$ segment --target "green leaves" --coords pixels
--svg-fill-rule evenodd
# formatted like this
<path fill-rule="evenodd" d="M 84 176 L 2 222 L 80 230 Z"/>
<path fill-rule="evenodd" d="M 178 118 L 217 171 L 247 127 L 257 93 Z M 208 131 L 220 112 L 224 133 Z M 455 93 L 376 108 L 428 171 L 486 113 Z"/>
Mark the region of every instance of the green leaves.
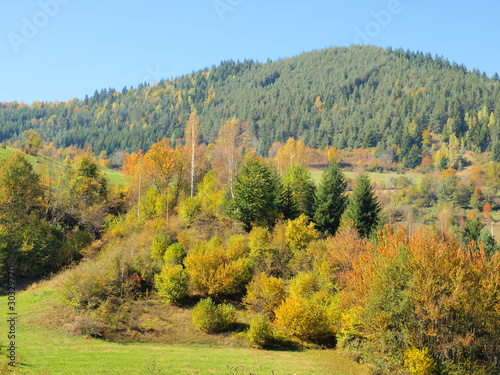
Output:
<path fill-rule="evenodd" d="M 314 219 L 319 230 L 329 235 L 334 235 L 340 224 L 340 219 L 345 209 L 347 202 L 347 198 L 345 194 L 347 185 L 345 178 L 340 169 L 337 163 L 333 162 L 329 166 L 323 173 L 318 189 L 316 200 L 316 211 L 314 215 Z"/>
<path fill-rule="evenodd" d="M 254 225 L 271 227 L 277 216 L 277 207 L 279 199 L 279 181 L 277 175 L 266 164 L 263 159 L 255 157 L 248 159 L 241 169 L 238 176 L 234 187 L 235 197 L 233 203 L 233 207 L 232 216 L 243 223 L 245 230 L 250 231 Z"/>
<path fill-rule="evenodd" d="M 42 188 L 39 177 L 34 171 L 32 166 L 21 153 L 15 153 L 5 161 L 0 169 L 0 206 L 1 212 L 9 220 L 19 218 L 24 215 L 28 215 L 40 208 L 42 195 Z"/>
<path fill-rule="evenodd" d="M 346 219 L 351 220 L 359 232 L 363 237 L 368 237 L 372 231 L 376 228 L 380 220 L 379 216 L 381 209 L 377 198 L 376 198 L 368 175 L 362 174 L 359 178 L 352 194 L 349 199 L 349 203 L 346 210 Z"/>

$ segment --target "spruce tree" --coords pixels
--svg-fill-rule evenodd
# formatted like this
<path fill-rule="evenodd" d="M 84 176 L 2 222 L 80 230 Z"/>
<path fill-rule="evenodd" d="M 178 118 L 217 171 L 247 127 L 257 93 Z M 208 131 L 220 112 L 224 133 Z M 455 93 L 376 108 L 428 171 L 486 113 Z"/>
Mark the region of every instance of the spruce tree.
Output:
<path fill-rule="evenodd" d="M 346 207 L 347 202 L 346 191 L 347 184 L 345 178 L 336 162 L 332 162 L 323 173 L 319 185 L 316 197 L 316 210 L 314 216 L 314 220 L 319 230 L 328 235 L 334 235 L 340 224 L 340 219 Z"/>
<path fill-rule="evenodd" d="M 296 212 L 294 217 L 290 217 L 294 219 L 303 213 L 312 219 L 314 215 L 314 208 L 316 187 L 309 171 L 302 165 L 295 165 L 287 170 L 286 174 L 283 178 L 283 183 L 286 194 L 288 189 L 294 202 Z"/>
<path fill-rule="evenodd" d="M 280 189 L 279 178 L 263 159 L 256 157 L 247 160 L 240 170 L 235 182 L 234 189 L 235 196 L 232 205 L 233 210 L 229 215 L 242 222 L 246 231 L 250 231 L 253 225 L 269 227 L 273 225 L 277 215 L 278 202 L 280 197 Z"/>
<path fill-rule="evenodd" d="M 367 237 L 378 224 L 380 220 L 379 215 L 381 210 L 380 205 L 375 195 L 368 175 L 362 174 L 359 178 L 352 194 L 349 198 L 349 202 L 346 211 L 346 219 L 351 220 L 357 229 L 361 236 Z"/>
<path fill-rule="evenodd" d="M 294 199 L 292 187 L 286 184 L 281 184 L 281 191 L 280 198 L 278 204 L 278 211 L 282 216 L 282 220 L 293 220 L 297 218 L 300 214 L 297 203 L 296 199 Z"/>

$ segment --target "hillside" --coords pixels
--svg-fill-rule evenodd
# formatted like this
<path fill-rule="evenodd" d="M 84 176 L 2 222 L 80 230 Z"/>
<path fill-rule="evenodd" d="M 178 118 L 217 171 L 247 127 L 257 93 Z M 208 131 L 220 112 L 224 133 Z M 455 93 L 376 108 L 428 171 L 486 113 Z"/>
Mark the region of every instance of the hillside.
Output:
<path fill-rule="evenodd" d="M 31 163 L 37 172 L 44 176 L 48 174 L 51 167 L 58 170 L 58 172 L 61 172 L 62 166 L 62 162 L 54 158 L 49 157 L 40 155 L 35 156 L 27 154 L 25 154 L 26 159 Z M 109 181 L 111 185 L 116 187 L 123 186 L 126 182 L 126 177 L 119 171 L 104 167 L 101 167 L 102 171 Z M 16 152 L 18 152 L 21 150 L 15 148 L 9 147 L 0 148 L 0 162 L 4 159 Z"/>
<path fill-rule="evenodd" d="M 422 132 L 426 129 L 448 141 L 452 135 L 469 150 L 484 151 L 499 140 L 500 84 L 497 75 L 490 79 L 476 71 L 470 72 L 464 67 L 430 55 L 366 46 L 352 46 L 347 48 L 333 48 L 305 53 L 296 57 L 263 64 L 251 61 L 228 62 L 151 86 L 143 85 L 118 92 L 113 89 L 97 91 L 93 96 L 61 103 L 36 102 L 29 106 L 22 103 L 2 103 L 0 107 L 0 140 L 18 140 L 25 129 L 33 129 L 60 147 L 77 146 L 91 146 L 97 154 L 104 150 L 110 155 L 119 150 L 130 152 L 148 148 L 163 137 L 168 137 L 175 143 L 180 141 L 190 112 L 195 109 L 199 114 L 204 142 L 213 142 L 222 123 L 235 116 L 243 123 L 248 144 L 256 148 L 258 153 L 265 154 L 274 141 L 286 141 L 289 137 L 302 138 L 307 147 L 334 146 L 340 148 L 378 147 L 379 154 L 393 148 L 401 150 L 400 156 L 404 158 L 415 144 L 417 153 L 422 143 Z"/>

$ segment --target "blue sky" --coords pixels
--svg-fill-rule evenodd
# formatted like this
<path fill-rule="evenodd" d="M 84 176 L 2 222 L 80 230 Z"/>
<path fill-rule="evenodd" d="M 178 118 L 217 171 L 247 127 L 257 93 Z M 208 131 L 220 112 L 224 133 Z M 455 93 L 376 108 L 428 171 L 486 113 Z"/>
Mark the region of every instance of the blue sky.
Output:
<path fill-rule="evenodd" d="M 119 0 L 0 0 L 0 101 L 63 101 L 92 94 L 97 89 L 113 87 L 118 90 L 145 82 L 154 83 L 160 79 L 178 76 L 231 59 L 253 59 L 263 62 L 297 55 L 314 49 L 358 43 L 428 52 L 465 65 L 471 70 L 476 68 L 490 76 L 500 71 L 500 34 L 496 20 L 500 11 L 500 1 L 458 1 L 397 0 L 347 1 L 325 0 L 195 0 L 191 1 L 149 0 L 137 1 Z"/>

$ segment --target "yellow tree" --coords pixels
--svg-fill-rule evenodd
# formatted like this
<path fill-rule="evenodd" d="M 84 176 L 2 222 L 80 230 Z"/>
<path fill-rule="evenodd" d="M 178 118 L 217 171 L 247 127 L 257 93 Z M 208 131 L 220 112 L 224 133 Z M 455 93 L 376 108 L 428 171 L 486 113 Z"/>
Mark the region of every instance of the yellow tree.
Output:
<path fill-rule="evenodd" d="M 186 126 L 185 133 L 184 159 L 186 163 L 186 167 L 190 177 L 190 184 L 191 198 L 194 194 L 194 182 L 198 167 L 197 162 L 199 161 L 200 153 L 198 149 L 200 141 L 200 129 L 199 118 L 194 110 L 190 115 Z"/>
<path fill-rule="evenodd" d="M 38 133 L 32 130 L 27 130 L 22 133 L 22 135 L 25 139 L 24 145 L 24 151 L 28 154 L 33 155 L 37 155 L 42 146 L 43 143 L 42 138 Z"/>
<path fill-rule="evenodd" d="M 238 137 L 241 129 L 239 121 L 235 118 L 225 123 L 220 130 L 215 144 L 213 165 L 217 174 L 223 181 L 223 185 L 227 185 L 230 189 L 231 195 L 234 199 L 233 185 L 235 176 L 240 166 L 242 160 L 241 149 L 238 144 Z"/>
<path fill-rule="evenodd" d="M 331 146 L 330 146 L 328 150 L 328 162 L 329 164 L 334 163 L 332 162 L 338 163 L 339 157 L 339 153 L 337 149 L 335 147 Z"/>
<path fill-rule="evenodd" d="M 137 189 L 138 199 L 138 221 L 141 221 L 140 213 L 141 209 L 141 194 L 145 180 L 143 171 L 144 167 L 144 155 L 141 149 L 136 152 L 128 156 L 127 156 L 124 162 L 123 172 L 130 177 L 131 181 L 132 188 Z"/>
<path fill-rule="evenodd" d="M 166 194 L 169 185 L 174 175 L 176 168 L 175 150 L 171 145 L 169 139 L 164 138 L 159 142 L 153 144 L 150 150 L 145 154 L 144 159 L 145 164 L 148 175 L 156 186 L 160 194 Z"/>
<path fill-rule="evenodd" d="M 306 150 L 304 145 L 300 139 L 296 141 L 292 138 L 289 138 L 286 143 L 286 144 L 279 148 L 274 159 L 274 162 L 277 168 L 280 175 L 286 173 L 287 169 L 296 165 L 306 166 Z"/>

